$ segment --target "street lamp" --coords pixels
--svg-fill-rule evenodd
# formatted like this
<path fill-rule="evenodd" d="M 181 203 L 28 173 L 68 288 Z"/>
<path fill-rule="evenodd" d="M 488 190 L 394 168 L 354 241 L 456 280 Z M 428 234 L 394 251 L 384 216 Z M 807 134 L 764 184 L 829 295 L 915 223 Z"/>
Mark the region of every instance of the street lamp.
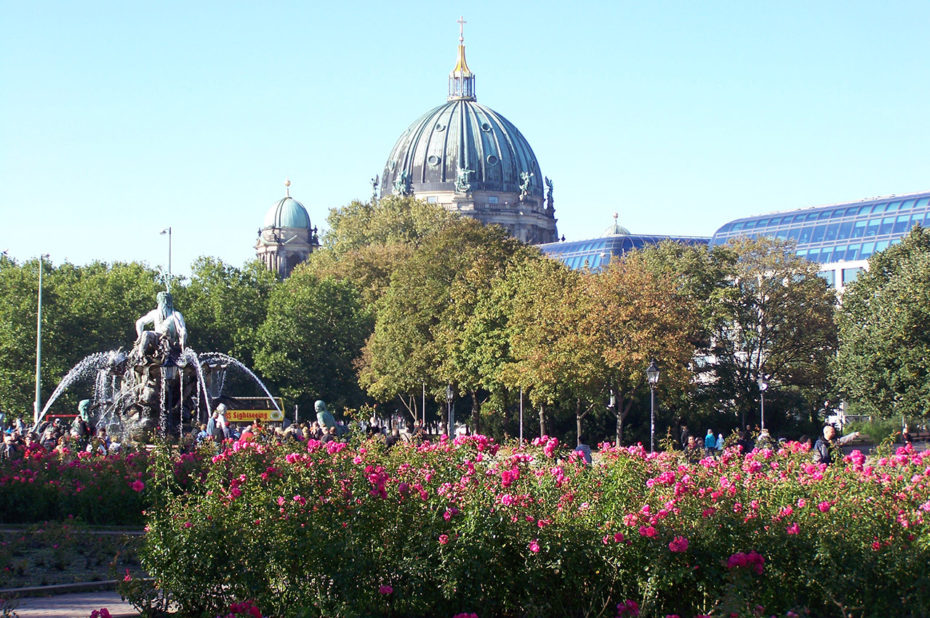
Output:
<path fill-rule="evenodd" d="M 760 391 L 760 420 L 761 430 L 765 430 L 764 417 L 764 394 L 767 389 L 769 385 L 764 376 L 760 376 L 757 381 L 758 386 Z"/>
<path fill-rule="evenodd" d="M 454 430 L 454 419 L 452 410 L 453 392 L 451 384 L 448 384 L 446 391 L 447 411 L 448 429 L 448 436 L 452 439 Z"/>
<path fill-rule="evenodd" d="M 39 272 L 38 291 L 37 314 L 36 364 L 35 379 L 34 422 L 34 426 L 38 425 L 41 408 L 41 334 L 42 312 L 42 293 L 43 265 L 44 259 L 48 258 L 50 254 L 43 254 L 39 256 Z"/>
<path fill-rule="evenodd" d="M 170 283 L 170 280 L 172 271 L 172 228 L 169 226 L 161 231 L 159 235 L 168 235 L 168 279 Z M 169 282 L 167 287 L 171 287 Z"/>
<path fill-rule="evenodd" d="M 646 370 L 646 374 L 650 387 L 650 452 L 654 454 L 654 435 L 655 431 L 654 410 L 654 398 L 655 388 L 659 380 L 660 372 L 656 364 L 656 360 L 652 359 L 651 363 Z"/>

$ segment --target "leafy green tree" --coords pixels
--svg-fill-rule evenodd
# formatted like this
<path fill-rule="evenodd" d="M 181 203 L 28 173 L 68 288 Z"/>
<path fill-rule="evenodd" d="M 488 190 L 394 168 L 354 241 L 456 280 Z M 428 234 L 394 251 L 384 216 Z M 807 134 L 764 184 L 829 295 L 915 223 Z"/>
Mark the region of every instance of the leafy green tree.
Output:
<path fill-rule="evenodd" d="M 445 227 L 448 223 L 459 218 L 457 214 L 451 213 L 440 206 L 407 196 L 388 196 L 374 202 L 363 202 L 355 201 L 344 207 L 331 210 L 327 218 L 329 230 L 323 238 L 323 247 L 339 255 L 371 245 L 403 244 L 416 246 L 426 236 Z"/>
<path fill-rule="evenodd" d="M 389 196 L 373 202 L 355 201 L 343 207 L 332 209 L 327 218 L 329 229 L 322 240 L 322 247 L 311 255 L 306 265 L 321 278 L 331 277 L 349 281 L 359 290 L 363 303 L 372 311 L 390 283 L 391 275 L 398 266 L 409 258 L 425 236 L 441 229 L 459 216 L 437 205 L 424 202 L 408 196 Z"/>
<path fill-rule="evenodd" d="M 837 346 L 836 327 L 834 322 L 835 294 L 818 274 L 819 266 L 796 255 L 790 245 L 780 241 L 761 238 L 735 240 L 722 250 L 734 252 L 736 258 L 728 277 L 729 291 L 717 296 L 722 319 L 716 321 L 712 347 L 706 361 L 712 365 L 715 375 L 711 386 L 720 404 L 746 422 L 758 410 L 759 392 L 758 379 L 763 376 L 770 384 L 770 390 L 793 389 L 819 393 L 829 381 L 829 365 Z"/>
<path fill-rule="evenodd" d="M 117 263 L 110 265 L 98 262 L 81 267 L 68 263 L 55 267 L 47 261 L 43 268 L 43 324 L 42 393 L 44 402 L 64 374 L 81 359 L 90 354 L 133 345 L 135 338 L 134 323 L 136 318 L 151 309 L 159 286 L 156 272 L 138 263 Z M 4 256 L 0 265 L 0 407 L 17 415 L 31 418 L 34 389 L 35 347 L 38 277 L 38 262 L 34 260 L 20 265 Z M 68 394 L 55 405 L 56 410 L 70 409 L 81 396 L 76 391 Z"/>
<path fill-rule="evenodd" d="M 311 410 L 314 400 L 321 398 L 337 407 L 358 405 L 361 397 L 355 374 L 354 364 L 372 327 L 370 315 L 363 307 L 357 291 L 350 283 L 329 278 L 320 279 L 309 269 L 299 266 L 290 277 L 276 286 L 271 293 L 267 316 L 258 333 L 259 346 L 255 356 L 255 367 L 279 386 L 285 398 Z"/>
<path fill-rule="evenodd" d="M 671 273 L 662 273 L 650 268 L 643 252 L 632 252 L 612 261 L 605 270 L 586 279 L 588 301 L 580 327 L 592 337 L 592 345 L 599 355 L 602 367 L 599 372 L 614 395 L 613 411 L 616 419 L 615 442 L 619 446 L 623 438 L 623 424 L 638 394 L 647 387 L 645 371 L 652 359 L 659 359 L 663 376 L 658 388 L 668 392 L 688 392 L 691 379 L 690 365 L 696 351 L 691 339 L 698 330 L 697 305 L 687 292 L 682 280 Z"/>
<path fill-rule="evenodd" d="M 571 270 L 557 260 L 530 261 L 514 269 L 506 284 L 512 296 L 508 329 L 512 360 L 502 367 L 502 380 L 513 389 L 522 387 L 539 413 L 540 435 L 547 433 L 546 423 L 555 413 L 574 408 L 576 422 L 576 436 L 580 441 L 583 419 L 591 410 L 598 391 L 603 389 L 603 366 L 590 331 L 581 327 L 587 308 L 583 278 L 592 276 Z"/>
<path fill-rule="evenodd" d="M 495 277 L 503 273 L 509 260 L 519 251 L 521 244 L 497 226 L 485 226 L 473 220 L 456 218 L 423 239 L 409 259 L 400 264 L 391 277 L 391 282 L 378 304 L 374 333 L 368 341 L 360 367 L 360 382 L 370 395 L 383 402 L 398 398 L 413 418 L 417 417 L 417 399 L 424 383 L 434 399 L 444 399 L 446 384 L 469 390 L 473 400 L 473 424 L 480 424 L 477 397 L 478 381 L 467 381 L 465 373 L 446 356 L 450 345 L 454 347 L 479 298 L 480 290 L 488 288 Z"/>
<path fill-rule="evenodd" d="M 841 393 L 852 403 L 878 417 L 929 417 L 930 413 L 930 261 L 930 230 L 918 226 L 900 243 L 872 256 L 868 270 L 860 274 L 856 282 L 846 289 L 838 315 L 839 345 L 834 374 Z"/>
<path fill-rule="evenodd" d="M 34 391 L 35 347 L 38 279 L 38 261 L 21 265 L 4 254 L 0 258 L 0 410 L 10 418 L 32 418 Z"/>
<path fill-rule="evenodd" d="M 191 278 L 187 285 L 174 289 L 176 307 L 183 313 L 190 333 L 188 344 L 198 352 L 222 352 L 232 356 L 249 366 L 253 365 L 255 352 L 259 345 L 258 329 L 265 320 L 270 296 L 278 282 L 275 275 L 266 269 L 256 260 L 250 262 L 240 269 L 215 258 L 201 257 L 193 263 Z"/>

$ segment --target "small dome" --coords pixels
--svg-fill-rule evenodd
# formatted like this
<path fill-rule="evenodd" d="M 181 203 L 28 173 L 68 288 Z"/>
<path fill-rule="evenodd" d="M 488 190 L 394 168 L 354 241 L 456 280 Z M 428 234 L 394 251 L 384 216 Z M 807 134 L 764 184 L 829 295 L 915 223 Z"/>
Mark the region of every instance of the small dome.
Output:
<path fill-rule="evenodd" d="M 310 229 L 310 219 L 307 211 L 301 203 L 288 196 L 274 203 L 266 214 L 264 220 L 263 229 L 272 228 L 289 228 Z"/>
<path fill-rule="evenodd" d="M 631 232 L 626 228 L 619 224 L 619 214 L 615 212 L 613 216 L 613 223 L 600 235 L 603 237 L 619 235 L 626 236 L 631 235 Z"/>

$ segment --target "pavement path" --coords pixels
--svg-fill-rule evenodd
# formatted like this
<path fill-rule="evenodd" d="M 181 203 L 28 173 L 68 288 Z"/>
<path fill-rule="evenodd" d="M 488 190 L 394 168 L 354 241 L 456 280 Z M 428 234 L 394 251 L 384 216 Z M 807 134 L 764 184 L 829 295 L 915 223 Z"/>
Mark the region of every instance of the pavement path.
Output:
<path fill-rule="evenodd" d="M 43 597 L 24 597 L 9 602 L 12 607 L 15 616 L 22 618 L 88 618 L 95 609 L 107 608 L 113 618 L 127 617 L 135 617 L 139 615 L 128 602 L 123 601 L 115 590 L 103 591 L 74 593 Z"/>

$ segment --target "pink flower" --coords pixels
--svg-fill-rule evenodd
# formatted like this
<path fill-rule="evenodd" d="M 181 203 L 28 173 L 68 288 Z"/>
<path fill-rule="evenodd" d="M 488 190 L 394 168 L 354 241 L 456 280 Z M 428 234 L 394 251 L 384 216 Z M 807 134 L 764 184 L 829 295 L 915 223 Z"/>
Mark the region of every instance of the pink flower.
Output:
<path fill-rule="evenodd" d="M 441 534 L 438 539 L 439 543 L 442 545 L 444 545 L 448 543 L 449 539 L 448 535 L 444 534 Z"/>
<path fill-rule="evenodd" d="M 655 528 L 652 526 L 640 526 L 639 531 L 640 535 L 646 537 L 651 538 L 655 537 L 657 533 Z"/>
<path fill-rule="evenodd" d="M 145 487 L 145 483 L 137 479 L 130 485 L 131 489 L 137 492 L 142 492 Z M 106 615 L 109 615 L 108 611 Z"/>
<path fill-rule="evenodd" d="M 792 535 L 797 535 L 799 532 L 799 526 L 795 521 L 788 526 L 786 530 L 787 534 Z"/>
<path fill-rule="evenodd" d="M 680 553 L 685 552 L 689 546 L 689 542 L 687 538 L 680 536 L 676 536 L 669 544 L 669 548 L 671 552 Z"/>
<path fill-rule="evenodd" d="M 535 539 L 529 543 L 528 547 L 530 551 L 534 553 L 538 553 L 540 551 L 540 547 L 538 543 L 538 539 Z"/>
<path fill-rule="evenodd" d="M 620 618 L 628 618 L 626 617 L 634 618 L 640 615 L 640 610 L 638 604 L 634 601 L 629 599 L 617 605 L 617 617 Z"/>
<path fill-rule="evenodd" d="M 384 595 L 389 595 L 393 593 L 393 589 L 392 586 L 388 585 L 381 585 L 379 588 L 379 594 Z"/>
<path fill-rule="evenodd" d="M 825 513 L 830 510 L 831 506 L 830 502 L 824 501 L 820 503 L 819 503 L 817 507 L 821 512 Z"/>
<path fill-rule="evenodd" d="M 127 570 L 126 568 L 125 573 L 123 580 L 124 582 L 128 582 L 132 581 L 132 577 L 128 568 Z"/>

